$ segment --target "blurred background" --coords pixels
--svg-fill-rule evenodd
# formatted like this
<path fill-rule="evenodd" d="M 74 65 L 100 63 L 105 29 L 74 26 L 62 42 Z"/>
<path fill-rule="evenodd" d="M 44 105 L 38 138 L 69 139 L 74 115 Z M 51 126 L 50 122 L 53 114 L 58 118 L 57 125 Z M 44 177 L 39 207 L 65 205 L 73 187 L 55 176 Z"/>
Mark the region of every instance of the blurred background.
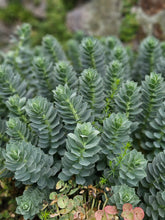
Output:
<path fill-rule="evenodd" d="M 17 0 L 0 0 L 0 48 L 5 50 L 7 48 L 10 34 L 14 31 L 15 27 L 20 24 L 26 22 L 32 24 L 33 45 L 38 44 L 44 35 L 48 33 L 54 35 L 63 45 L 70 38 L 73 36 L 74 32 L 81 29 L 87 34 L 91 35 L 100 36 L 114 35 L 119 36 L 122 41 L 129 44 L 132 44 L 135 48 L 139 41 L 147 35 L 152 34 L 162 40 L 165 40 L 165 28 L 164 24 L 165 18 L 165 0 L 90 0 Z"/>
<path fill-rule="evenodd" d="M 10 34 L 14 31 L 15 27 L 20 24 L 26 22 L 32 25 L 33 44 L 39 44 L 43 36 L 48 33 L 53 35 L 64 45 L 67 40 L 72 37 L 75 31 L 79 30 L 83 30 L 86 34 L 98 36 L 117 35 L 125 43 L 132 44 L 135 48 L 139 41 L 147 35 L 152 34 L 162 40 L 165 40 L 165 28 L 164 24 L 165 18 L 165 0 L 91 0 L 0 0 L 0 48 L 4 50 L 7 48 Z"/>

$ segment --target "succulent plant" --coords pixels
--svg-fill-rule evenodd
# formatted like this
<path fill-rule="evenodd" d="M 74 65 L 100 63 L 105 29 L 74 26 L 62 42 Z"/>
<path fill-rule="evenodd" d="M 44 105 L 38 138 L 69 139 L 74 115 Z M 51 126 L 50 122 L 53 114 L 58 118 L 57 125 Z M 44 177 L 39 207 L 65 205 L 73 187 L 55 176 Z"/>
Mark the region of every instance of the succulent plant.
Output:
<path fill-rule="evenodd" d="M 124 147 L 125 146 L 129 143 L 131 142 L 130 131 L 131 122 L 128 120 L 125 114 L 117 113 L 119 114 L 112 113 L 110 117 L 105 119 L 103 122 L 103 130 L 101 144 L 103 153 L 106 155 L 107 159 L 107 160 L 111 160 L 116 156 L 120 154 Z"/>
<path fill-rule="evenodd" d="M 63 158 L 62 159 L 62 163 L 63 167 L 62 171 L 59 175 L 59 178 L 63 180 L 64 181 L 68 180 L 74 175 L 75 175 L 77 184 L 86 185 L 93 182 L 93 178 L 89 178 L 94 174 L 95 170 L 94 168 L 96 163 L 99 159 L 99 152 L 101 148 L 99 147 L 100 137 L 98 136 L 99 132 L 100 131 L 98 131 L 92 127 L 91 123 L 87 122 L 89 123 L 77 124 L 77 125 L 73 133 L 68 134 L 68 136 L 66 142 L 66 152 Z"/>
<path fill-rule="evenodd" d="M 146 210 L 146 219 L 156 220 L 164 218 L 164 191 L 165 187 L 164 174 L 165 161 L 164 142 L 165 89 L 164 72 L 164 43 L 151 36 L 147 37 L 141 44 L 137 59 L 132 50 L 125 48 L 121 42 L 115 37 L 110 36 L 97 39 L 93 37 L 87 37 L 80 32 L 74 39 L 69 42 L 65 53 L 55 36 L 47 35 L 43 38 L 41 46 L 31 47 L 31 27 L 27 23 L 18 28 L 13 37 L 13 43 L 11 49 L 7 53 L 3 53 L 0 69 L 0 178 L 12 177 L 17 186 L 25 187 L 24 195 L 17 199 L 18 203 L 17 212 L 23 215 L 25 219 L 31 219 L 40 212 L 41 204 L 47 196 L 44 192 L 60 194 L 58 203 L 53 200 L 55 210 L 44 208 L 43 219 L 49 217 L 59 219 L 79 218 L 80 214 L 85 218 L 94 218 L 94 210 L 98 210 L 101 218 L 112 217 L 118 218 L 122 210 L 123 204 L 130 203 L 134 208 L 138 203 Z M 81 205 L 75 209 L 72 201 L 83 189 L 88 197 L 85 205 L 88 211 Z M 139 207 L 128 210 L 124 210 L 123 217 L 128 218 L 140 219 L 144 216 Z M 110 205 L 117 206 L 118 214 L 112 214 L 110 207 L 106 205 L 107 200 Z M 103 194 L 108 196 L 103 204 L 98 201 Z M 54 188 L 58 180 L 64 186 L 58 189 Z M 97 189 L 89 184 L 101 185 L 102 189 Z M 71 181 L 75 187 L 68 186 L 67 181 Z M 57 205 L 59 205 L 61 213 L 57 215 Z M 99 210 L 104 206 L 106 210 Z M 86 192 L 90 189 L 91 194 Z"/>
<path fill-rule="evenodd" d="M 65 125 L 65 128 L 69 130 L 74 130 L 74 127 L 75 129 L 77 123 L 79 123 L 89 121 L 91 120 L 91 111 L 89 107 L 86 102 L 83 102 L 83 97 L 79 95 L 76 94 L 78 93 L 74 90 L 71 90 L 66 84 L 65 86 L 59 85 L 54 92 L 55 103 L 57 111 L 61 117 Z M 69 114 L 69 118 L 68 116 Z"/>
<path fill-rule="evenodd" d="M 145 170 L 147 165 L 147 161 L 144 157 L 141 152 L 137 152 L 134 148 L 134 150 L 129 151 L 121 161 L 119 168 L 119 175 L 118 182 L 119 180 L 120 184 L 124 184 L 124 183 L 131 187 L 136 187 L 140 181 L 141 180 L 145 177 L 146 177 L 146 173 Z"/>
<path fill-rule="evenodd" d="M 54 187 L 56 179 L 54 177 L 59 170 L 61 165 L 57 162 L 55 165 L 54 162 L 53 157 L 49 156 L 46 154 L 40 149 L 24 141 L 20 142 L 12 142 L 8 144 L 7 143 L 6 150 L 2 151 L 4 159 L 5 159 L 5 168 L 13 173 L 15 179 L 18 181 L 22 182 L 23 184 L 30 185 L 36 183 L 37 183 L 38 187 L 42 189 L 47 187 L 48 188 L 52 189 Z"/>
<path fill-rule="evenodd" d="M 48 192 L 47 188 L 46 190 L 40 190 L 36 187 L 29 187 L 28 189 L 24 191 L 23 195 L 16 198 L 17 204 L 18 205 L 16 211 L 17 214 L 19 214 L 23 215 L 25 220 L 32 219 L 36 216 L 35 215 L 39 213 L 41 208 L 42 208 L 43 201 L 47 199 L 49 190 Z"/>
<path fill-rule="evenodd" d="M 82 72 L 80 77 L 79 79 L 80 89 L 80 93 L 83 97 L 84 101 L 88 103 L 93 112 L 93 115 L 97 117 L 100 117 L 103 109 L 105 105 L 104 97 L 105 97 L 103 89 L 103 81 L 101 77 L 97 72 L 95 69 L 87 69 Z"/>
<path fill-rule="evenodd" d="M 122 206 L 126 203 L 131 203 L 134 208 L 139 202 L 140 201 L 138 196 L 136 195 L 135 190 L 134 188 L 129 187 L 125 184 L 122 185 L 118 185 L 112 186 L 112 189 L 113 195 L 109 198 L 108 203 L 111 205 L 116 205 L 116 206 L 118 210 L 122 210 Z"/>

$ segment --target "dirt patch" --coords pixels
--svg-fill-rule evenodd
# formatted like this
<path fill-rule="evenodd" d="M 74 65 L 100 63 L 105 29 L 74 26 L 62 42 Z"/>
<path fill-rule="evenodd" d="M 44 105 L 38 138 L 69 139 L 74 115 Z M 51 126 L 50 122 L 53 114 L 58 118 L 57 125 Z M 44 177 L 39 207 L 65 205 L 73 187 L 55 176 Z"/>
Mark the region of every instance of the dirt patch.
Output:
<path fill-rule="evenodd" d="M 141 7 L 147 14 L 152 15 L 157 13 L 163 9 L 165 9 L 165 0 L 140 0 L 140 5 Z"/>

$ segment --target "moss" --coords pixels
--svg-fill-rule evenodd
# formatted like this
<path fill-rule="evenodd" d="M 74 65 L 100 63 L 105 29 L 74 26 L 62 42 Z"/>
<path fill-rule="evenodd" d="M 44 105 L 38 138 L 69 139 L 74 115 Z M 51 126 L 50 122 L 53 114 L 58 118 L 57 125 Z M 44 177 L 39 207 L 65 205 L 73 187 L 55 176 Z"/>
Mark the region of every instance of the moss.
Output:
<path fill-rule="evenodd" d="M 0 9 L 0 20 L 2 20 L 5 24 L 10 25 L 14 25 L 18 23 L 21 23 L 26 22 L 31 24 L 33 28 L 32 33 L 33 38 L 32 39 L 32 44 L 35 45 L 40 43 L 42 39 L 42 37 L 48 33 L 53 35 L 63 44 L 72 36 L 70 32 L 68 31 L 65 23 L 67 10 L 74 6 L 73 5 L 74 1 L 71 1 L 70 4 L 65 5 L 63 0 L 47 0 L 46 19 L 41 20 L 41 19 L 35 17 L 30 11 L 23 7 L 23 6 L 20 1 L 16 0 L 17 1 L 11 1 L 8 6 L 4 9 Z M 40 4 L 38 3 L 42 0 L 35 0 L 34 4 Z"/>
<path fill-rule="evenodd" d="M 124 0 L 123 3 L 123 7 L 122 11 L 123 15 L 129 14 L 132 6 L 133 6 L 138 3 L 138 0 Z"/>
<path fill-rule="evenodd" d="M 120 39 L 125 42 L 128 42 L 134 39 L 138 30 L 139 26 L 138 22 L 137 21 L 134 14 L 128 14 L 130 15 L 126 15 L 122 21 L 121 27 L 120 30 Z"/>
<path fill-rule="evenodd" d="M 138 32 L 139 25 L 134 14 L 131 13 L 131 8 L 138 3 L 138 0 L 124 0 L 123 3 L 123 7 L 122 12 L 123 18 L 120 29 L 120 39 L 124 42 L 128 42 L 134 39 L 136 36 L 137 30 Z"/>
<path fill-rule="evenodd" d="M 33 22 L 34 19 L 32 13 L 24 8 L 19 2 L 15 3 L 11 2 L 6 8 L 2 9 L 0 9 L 0 20 L 1 20 L 8 25 L 11 25 L 16 23 L 17 22 L 22 22 L 20 21 L 29 22 Z"/>

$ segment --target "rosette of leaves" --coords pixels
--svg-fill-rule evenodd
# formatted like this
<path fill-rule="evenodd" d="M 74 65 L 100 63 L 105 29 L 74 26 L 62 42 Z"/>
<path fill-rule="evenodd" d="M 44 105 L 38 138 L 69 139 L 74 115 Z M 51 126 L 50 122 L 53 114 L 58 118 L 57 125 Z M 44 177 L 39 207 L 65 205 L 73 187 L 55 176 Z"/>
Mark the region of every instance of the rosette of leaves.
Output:
<path fill-rule="evenodd" d="M 153 72 L 158 61 L 162 54 L 160 44 L 158 40 L 154 37 L 152 36 L 150 36 L 146 38 L 141 42 L 138 54 L 138 56 L 137 60 L 135 64 L 134 73 L 134 78 L 138 80 L 139 81 L 144 79 L 146 74 L 147 75 L 151 73 L 149 72 Z"/>
<path fill-rule="evenodd" d="M 111 160 L 115 157 L 119 155 L 126 145 L 130 143 L 131 142 L 130 133 L 131 133 L 130 130 L 131 123 L 128 119 L 125 114 L 117 113 L 118 114 L 112 113 L 109 118 L 106 118 L 103 122 L 103 130 L 101 140 L 102 151 L 105 155 L 107 159 L 107 160 Z"/>
<path fill-rule="evenodd" d="M 19 214 L 23 215 L 24 219 L 27 220 L 29 219 L 32 220 L 35 216 L 37 214 L 41 211 L 42 207 L 43 201 L 47 199 L 49 190 L 40 190 L 39 188 L 32 186 L 30 187 L 24 191 L 23 195 L 16 198 L 17 206 L 16 213 Z"/>
<path fill-rule="evenodd" d="M 28 85 L 34 87 L 36 86 L 32 69 L 33 52 L 34 51 L 27 47 L 20 47 L 17 53 L 12 54 L 10 58 L 11 60 L 10 64 L 14 70 L 18 72 L 23 79 L 25 79 Z M 13 59 L 12 57 L 13 55 Z"/>
<path fill-rule="evenodd" d="M 30 185 L 34 183 L 35 183 L 39 186 L 38 187 L 42 189 L 47 187 L 48 188 L 52 189 L 54 187 L 56 179 L 54 177 L 59 170 L 60 169 L 60 165 L 58 162 L 54 164 L 54 162 L 53 157 L 46 154 L 39 148 L 38 148 L 31 144 L 24 141 L 20 141 L 22 142 L 11 142 L 7 144 L 6 149 L 3 153 L 3 156 L 5 160 L 5 168 L 12 172 L 14 174 L 14 178 L 18 181 L 21 182 L 26 185 Z"/>
<path fill-rule="evenodd" d="M 116 93 L 122 81 L 123 75 L 123 70 L 122 63 L 121 63 L 117 60 L 113 60 L 113 61 L 109 63 L 106 67 L 105 75 L 104 80 L 105 91 L 107 104 L 109 110 L 109 107 L 113 108 L 114 106 L 114 96 Z"/>
<path fill-rule="evenodd" d="M 131 71 L 130 66 L 129 57 L 125 48 L 121 45 L 116 45 L 118 46 L 114 47 L 112 54 L 113 60 L 118 60 L 121 64 L 122 62 L 123 74 L 124 72 L 123 77 L 123 78 L 128 80 L 129 79 L 131 78 Z"/>
<path fill-rule="evenodd" d="M 8 111 L 8 110 L 2 98 L 0 96 L 0 118 L 5 118 Z"/>
<path fill-rule="evenodd" d="M 144 157 L 141 152 L 137 152 L 134 148 L 134 150 L 128 151 L 121 161 L 120 165 L 119 166 L 119 175 L 118 180 L 120 184 L 124 184 L 124 183 L 131 187 L 135 187 L 138 186 L 139 181 L 141 181 L 146 175 L 146 174 L 145 170 L 147 165 L 147 161 Z"/>
<path fill-rule="evenodd" d="M 53 75 L 54 70 L 53 69 L 53 63 L 49 62 L 46 58 L 40 57 L 36 57 L 34 60 L 33 64 L 33 68 L 35 76 L 36 77 L 38 81 L 37 85 L 40 96 L 41 95 L 51 100 L 53 99 L 53 95 L 52 91 L 55 87 L 55 85 Z"/>
<path fill-rule="evenodd" d="M 152 162 L 149 162 L 146 169 L 147 176 L 143 179 L 142 178 L 141 184 L 139 187 L 139 194 L 141 190 L 142 191 L 142 195 L 140 196 L 143 196 L 143 192 L 146 191 L 148 191 L 155 195 L 156 192 L 159 191 L 164 191 L 165 187 L 164 172 L 165 174 L 165 150 L 156 155 Z"/>
<path fill-rule="evenodd" d="M 136 195 L 135 190 L 136 189 L 132 188 L 125 184 L 122 185 L 118 185 L 110 187 L 112 188 L 112 193 L 113 193 L 111 197 L 108 200 L 108 204 L 113 205 L 115 205 L 117 208 L 117 210 L 122 211 L 122 206 L 126 203 L 131 203 L 134 208 L 139 202 L 140 201 L 138 196 Z"/>
<path fill-rule="evenodd" d="M 6 169 L 5 164 L 5 159 L 3 155 L 4 148 L 0 147 L 0 178 L 6 178 L 14 176 L 13 175 L 11 171 L 10 173 L 10 171 Z"/>
<path fill-rule="evenodd" d="M 161 73 L 164 78 L 165 76 L 165 57 L 160 57 L 156 64 L 155 63 L 155 67 L 154 71 L 158 73 Z"/>
<path fill-rule="evenodd" d="M 16 93 L 16 95 L 10 96 L 8 100 L 6 101 L 6 105 L 9 110 L 9 117 L 19 117 L 20 120 L 26 123 L 28 123 L 28 118 L 26 114 L 25 108 L 26 102 L 27 101 L 26 97 L 24 97 L 20 98 Z"/>
<path fill-rule="evenodd" d="M 164 80 L 160 74 L 152 73 L 148 76 L 148 74 L 145 79 L 146 80 L 142 82 L 142 90 L 141 88 L 142 96 L 142 111 L 139 116 L 140 121 L 139 119 L 140 124 L 139 131 L 135 134 L 136 136 L 140 141 L 141 138 L 141 146 L 143 149 L 150 150 L 150 144 L 148 145 L 147 141 L 147 137 L 145 134 L 145 130 L 150 130 L 151 128 L 149 122 L 155 118 L 158 110 L 160 107 L 164 99 L 165 91 L 165 84 Z"/>
<path fill-rule="evenodd" d="M 20 26 L 18 26 L 16 30 L 12 36 L 11 41 L 11 42 L 20 47 L 21 46 L 25 46 L 29 45 L 31 38 L 31 25 L 27 23 L 25 23 Z"/>
<path fill-rule="evenodd" d="M 77 41 L 73 39 L 72 39 L 67 42 L 68 52 L 68 56 L 70 59 L 75 70 L 79 75 L 82 70 L 82 66 L 80 58 L 80 54 L 79 45 L 78 41 Z"/>
<path fill-rule="evenodd" d="M 99 74 L 104 75 L 105 71 L 105 59 L 104 52 L 103 48 L 101 44 L 97 39 L 89 37 L 82 39 L 82 41 L 80 47 L 80 53 L 81 61 L 83 69 L 86 69 L 91 68 L 96 69 Z"/>
<path fill-rule="evenodd" d="M 154 196 L 153 194 L 145 193 L 144 198 L 144 202 L 141 206 L 144 208 L 146 215 L 150 218 L 154 220 L 161 220 L 165 219 L 165 191 L 161 191 L 157 192 Z"/>
<path fill-rule="evenodd" d="M 6 120 L 0 118 L 0 148 L 3 147 L 3 146 L 7 140 L 6 133 L 5 135 L 6 131 Z"/>
<path fill-rule="evenodd" d="M 26 87 L 27 87 L 27 83 L 23 80 L 22 79 L 18 73 L 14 72 L 12 68 L 6 65 L 1 65 L 0 68 L 0 86 L 1 90 L 0 91 L 0 95 L 3 99 L 3 101 L 5 101 L 11 96 L 15 94 L 17 94 L 21 97 L 26 96 L 27 92 Z"/>
<path fill-rule="evenodd" d="M 54 70 L 54 77 L 55 85 L 58 86 L 60 84 L 64 86 L 66 84 L 67 84 L 69 88 L 73 89 L 77 87 L 78 81 L 76 74 L 76 73 L 73 69 L 73 68 L 70 64 L 69 62 L 65 61 L 60 61 L 55 65 Z"/>
<path fill-rule="evenodd" d="M 120 46 L 122 45 L 120 41 L 117 37 L 113 36 L 107 36 L 109 37 L 105 37 L 102 39 L 101 40 L 104 47 L 105 52 L 106 64 L 108 64 L 114 60 L 114 58 L 112 54 L 113 54 L 113 50 L 116 46 Z"/>
<path fill-rule="evenodd" d="M 100 140 L 99 133 L 95 128 L 94 129 L 89 121 L 88 123 L 78 124 L 77 125 L 73 133 L 68 134 L 66 144 L 66 152 L 63 158 L 62 159 L 62 164 L 63 168 L 61 173 L 59 174 L 59 178 L 64 181 L 70 180 L 69 179 L 73 176 L 77 177 L 76 178 L 76 183 L 79 184 L 84 185 L 88 185 L 93 182 L 94 178 L 92 178 L 93 173 L 94 175 L 95 169 L 94 170 L 96 162 L 99 160 L 99 152 L 101 149 L 99 145 Z"/>
<path fill-rule="evenodd" d="M 162 52 L 162 56 L 165 57 L 165 41 L 161 41 L 163 42 L 160 42 L 161 52 Z"/>
<path fill-rule="evenodd" d="M 137 121 L 137 116 L 141 111 L 142 109 L 140 108 L 141 104 L 142 104 L 140 99 L 141 97 L 140 90 L 141 88 L 137 86 L 137 83 L 132 81 L 127 81 L 123 83 L 122 84 L 117 93 L 114 100 L 115 104 L 115 109 L 116 107 L 117 112 L 125 113 L 127 115 L 128 119 L 134 122 Z"/>
<path fill-rule="evenodd" d="M 122 63 L 121 63 L 117 60 L 113 60 L 113 61 L 109 63 L 106 67 L 105 77 L 104 80 L 105 90 L 106 94 L 113 94 L 113 96 L 116 90 L 117 90 L 119 86 L 123 76 L 123 72 Z"/>
<path fill-rule="evenodd" d="M 38 136 L 38 143 L 37 145 L 41 148 L 43 148 L 45 152 L 47 152 L 52 155 L 58 152 L 58 154 L 62 154 L 64 153 L 64 149 L 62 145 L 64 144 L 65 140 L 65 135 L 62 124 L 60 118 L 57 113 L 57 112 L 52 103 L 48 102 L 47 99 L 39 96 L 32 99 L 29 99 L 25 108 L 31 122 L 31 126 L 37 134 Z"/>
<path fill-rule="evenodd" d="M 42 45 L 44 53 L 44 55 L 48 60 L 54 64 L 61 60 L 66 60 L 66 57 L 64 52 L 61 46 L 55 37 L 54 37 L 50 35 L 46 35 L 43 39 L 42 41 Z"/>
<path fill-rule="evenodd" d="M 33 51 L 30 47 L 31 35 L 31 27 L 30 25 L 25 23 L 18 27 L 17 27 L 16 31 L 13 36 L 12 34 L 11 40 L 14 45 L 14 49 L 13 51 L 9 51 L 5 60 L 5 64 L 6 63 L 10 65 L 21 75 L 23 79 L 26 79 L 29 85 L 33 85 L 33 87 L 35 87 L 35 83 L 33 77 L 32 67 Z"/>
<path fill-rule="evenodd" d="M 80 89 L 80 93 L 83 97 L 84 101 L 88 103 L 93 112 L 94 116 L 98 117 L 101 113 L 103 109 L 105 104 L 104 97 L 105 97 L 103 89 L 103 81 L 102 79 L 95 69 L 90 69 L 92 68 L 88 69 L 87 69 L 82 72 L 80 77 L 79 79 Z"/>
<path fill-rule="evenodd" d="M 149 123 L 150 127 L 149 129 L 144 131 L 144 135 L 145 134 L 147 138 L 147 142 L 145 144 L 150 150 L 151 151 L 147 154 L 147 158 L 152 157 L 158 153 L 159 152 L 163 150 L 165 150 L 165 137 L 164 139 L 165 132 L 164 127 L 165 129 L 165 102 L 163 102 L 158 110 L 155 118 Z"/>
<path fill-rule="evenodd" d="M 63 85 L 59 85 L 53 92 L 54 92 L 55 104 L 56 108 L 64 123 L 67 130 L 74 130 L 74 127 L 75 129 L 77 123 L 80 122 L 78 123 L 89 121 L 91 118 L 91 111 L 87 103 L 83 101 L 83 97 L 77 94 L 78 93 L 74 90 L 71 90 L 67 85 L 61 86 Z"/>
<path fill-rule="evenodd" d="M 30 143 L 35 144 L 37 140 L 36 136 L 34 136 L 34 134 L 30 128 L 26 123 L 21 121 L 18 117 L 12 117 L 14 118 L 10 118 L 8 122 L 7 120 L 7 128 L 6 132 L 9 136 L 12 141 L 19 141 L 23 140 L 27 142 L 32 142 Z"/>
<path fill-rule="evenodd" d="M 141 121 L 143 124 L 148 123 L 151 119 L 155 118 L 158 108 L 160 107 L 164 98 L 165 92 L 165 83 L 163 77 L 162 78 L 161 74 L 157 74 L 153 72 L 150 75 L 145 77 L 145 81 L 142 82 L 142 108 L 143 110 L 141 114 Z"/>

